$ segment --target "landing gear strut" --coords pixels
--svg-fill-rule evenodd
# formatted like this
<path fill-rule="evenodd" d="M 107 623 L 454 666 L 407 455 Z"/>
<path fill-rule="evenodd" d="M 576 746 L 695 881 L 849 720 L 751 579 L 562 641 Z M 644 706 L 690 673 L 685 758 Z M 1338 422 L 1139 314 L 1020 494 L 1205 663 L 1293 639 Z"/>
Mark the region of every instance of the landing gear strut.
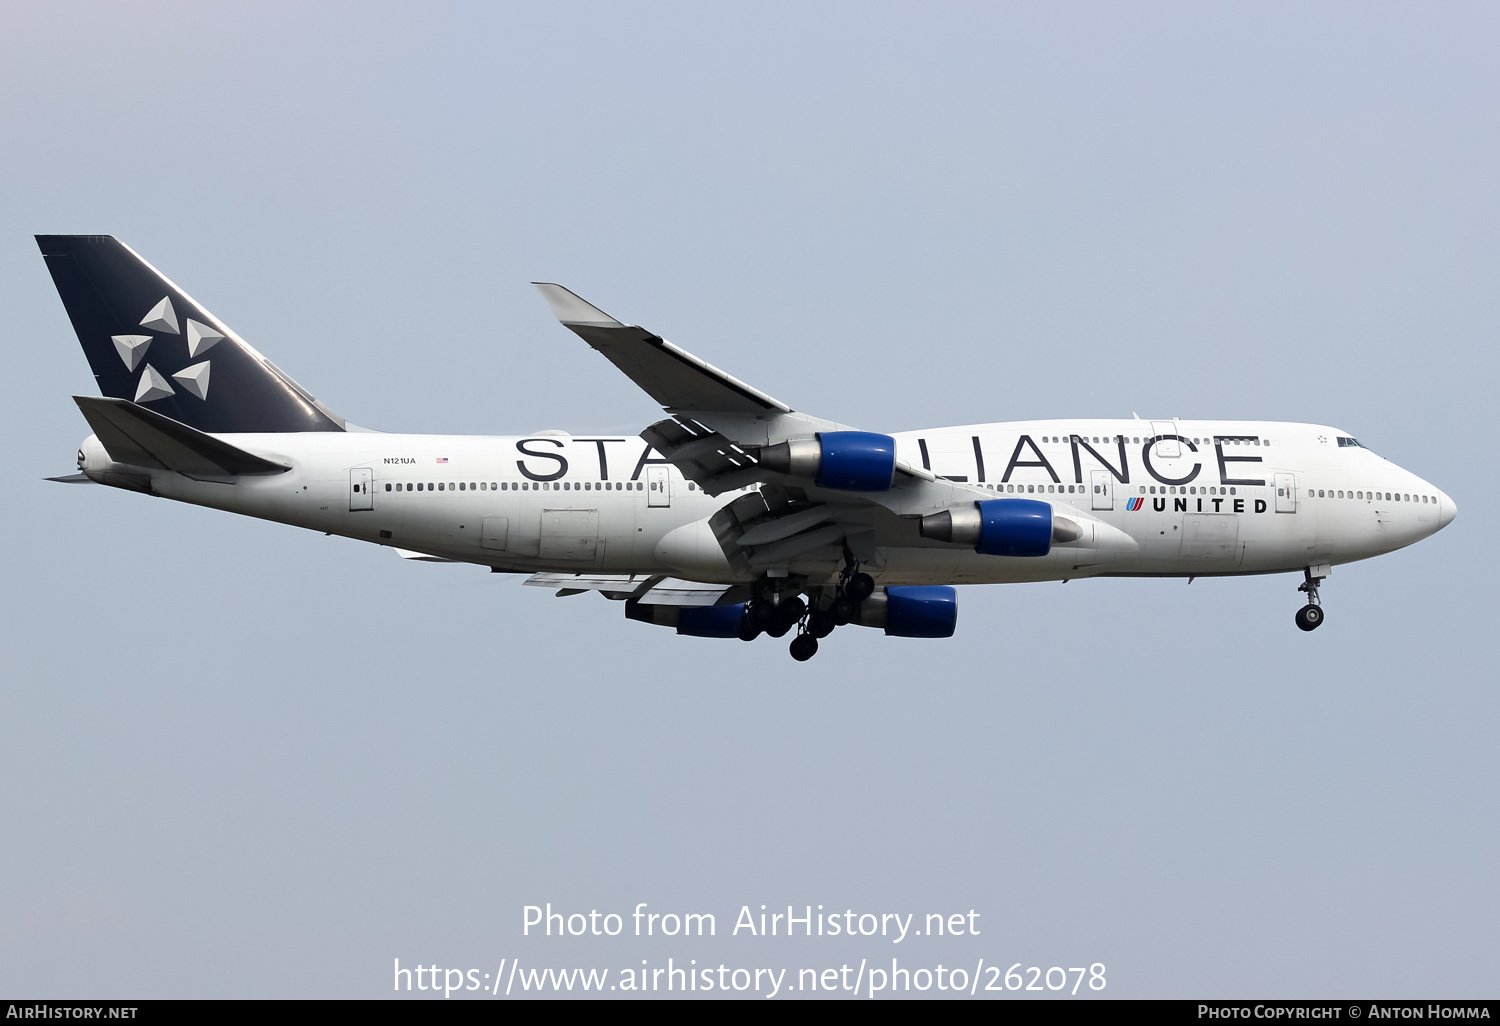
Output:
<path fill-rule="evenodd" d="M 833 590 L 832 601 L 825 607 L 828 589 L 824 586 L 810 591 L 810 601 L 804 601 L 795 588 L 786 588 L 785 580 L 764 578 L 752 585 L 752 593 L 739 627 L 739 637 L 745 641 L 753 641 L 763 633 L 775 638 L 783 637 L 795 628 L 797 633 L 790 644 L 790 653 L 795 660 L 802 662 L 812 658 L 818 650 L 820 640 L 830 635 L 836 628 L 853 622 L 859 616 L 859 604 L 871 596 L 875 588 L 874 578 L 858 569 L 860 565 L 847 545 L 843 552 L 845 565 Z"/>
<path fill-rule="evenodd" d="M 1319 585 L 1324 576 L 1314 576 L 1313 569 L 1309 567 L 1304 570 L 1305 582 L 1297 588 L 1308 596 L 1308 602 L 1296 614 L 1295 619 L 1296 625 L 1303 631 L 1313 631 L 1323 623 L 1325 614 L 1321 606 L 1319 594 Z"/>

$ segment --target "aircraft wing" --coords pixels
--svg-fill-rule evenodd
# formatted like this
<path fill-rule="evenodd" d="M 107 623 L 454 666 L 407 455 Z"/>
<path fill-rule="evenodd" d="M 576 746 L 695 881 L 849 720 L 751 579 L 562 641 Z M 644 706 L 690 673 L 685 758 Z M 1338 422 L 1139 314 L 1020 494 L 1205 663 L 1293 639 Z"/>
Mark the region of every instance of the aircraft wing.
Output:
<path fill-rule="evenodd" d="M 757 484 L 710 518 L 709 525 L 732 567 L 740 574 L 784 573 L 792 566 L 835 570 L 852 554 L 860 563 L 880 567 L 883 547 L 943 546 L 920 537 L 919 522 L 924 516 L 997 497 L 994 492 L 967 483 L 950 481 L 896 459 L 891 478 L 872 490 L 847 490 L 848 485 L 820 484 L 806 476 L 779 471 L 767 462 L 767 448 L 795 440 L 808 445 L 816 434 L 849 431 L 844 425 L 800 413 L 640 327 L 624 324 L 557 284 L 536 284 L 560 321 L 608 358 L 673 415 L 644 429 L 640 436 L 690 480 L 711 496 Z M 1055 508 L 1059 540 L 1089 548 L 1117 547 L 1119 533 L 1068 505 Z M 589 587 L 548 583 L 570 592 Z M 1080 553 L 1081 566 L 1094 556 Z"/>
<path fill-rule="evenodd" d="M 594 591 L 611 600 L 634 600 L 646 605 L 689 607 L 722 604 L 727 600 L 744 601 L 738 596 L 739 589 L 732 586 L 683 580 L 657 575 L 596 575 L 544 572 L 534 574 L 525 581 L 524 585 L 556 589 L 557 598 Z"/>
<path fill-rule="evenodd" d="M 639 326 L 621 323 L 560 285 L 552 283 L 534 283 L 558 320 L 607 358 L 667 410 L 706 411 L 757 414 L 790 412 L 790 407 L 688 353 Z"/>

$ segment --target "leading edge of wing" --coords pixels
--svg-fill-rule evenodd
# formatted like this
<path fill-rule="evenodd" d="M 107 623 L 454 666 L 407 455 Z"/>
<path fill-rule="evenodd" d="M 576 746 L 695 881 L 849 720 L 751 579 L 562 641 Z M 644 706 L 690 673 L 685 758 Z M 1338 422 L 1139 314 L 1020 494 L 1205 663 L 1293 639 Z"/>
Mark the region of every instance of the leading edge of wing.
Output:
<path fill-rule="evenodd" d="M 774 414 L 793 412 L 788 406 L 637 325 L 622 323 L 557 283 L 533 282 L 558 320 L 611 361 L 666 410 L 675 411 Z"/>

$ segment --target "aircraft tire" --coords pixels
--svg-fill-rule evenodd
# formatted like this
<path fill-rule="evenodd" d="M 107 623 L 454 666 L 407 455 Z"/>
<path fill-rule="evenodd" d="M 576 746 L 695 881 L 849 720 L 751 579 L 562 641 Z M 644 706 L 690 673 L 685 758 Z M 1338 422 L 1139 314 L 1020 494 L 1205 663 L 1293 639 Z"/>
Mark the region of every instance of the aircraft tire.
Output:
<path fill-rule="evenodd" d="M 1297 613 L 1295 619 L 1296 624 L 1302 631 L 1311 632 L 1321 625 L 1324 619 L 1324 614 L 1320 606 L 1309 604 L 1300 609 Z"/>
<path fill-rule="evenodd" d="M 790 621 L 778 619 L 765 629 L 765 633 L 771 637 L 779 639 L 787 634 L 795 625 L 796 621 Z"/>
<path fill-rule="evenodd" d="M 868 574 L 861 572 L 851 577 L 846 587 L 846 593 L 849 599 L 856 603 L 861 602 L 873 593 L 875 586 L 874 579 Z"/>
<path fill-rule="evenodd" d="M 810 614 L 808 621 L 808 633 L 815 638 L 820 639 L 829 636 L 838 625 L 831 613 L 819 610 Z"/>
<path fill-rule="evenodd" d="M 794 659 L 800 662 L 804 662 L 812 658 L 819 648 L 817 639 L 810 634 L 801 634 L 793 640 L 790 646 L 790 653 Z"/>
<path fill-rule="evenodd" d="M 761 632 L 760 628 L 754 623 L 748 612 L 741 619 L 738 630 L 738 635 L 740 640 L 748 642 L 755 641 Z"/>
<path fill-rule="evenodd" d="M 752 623 L 758 628 L 763 630 L 770 626 L 776 620 L 776 607 L 764 599 L 757 599 L 750 604 L 748 615 Z"/>
<path fill-rule="evenodd" d="M 843 626 L 852 622 L 856 611 L 856 604 L 848 598 L 842 597 L 834 601 L 829 612 L 836 626 Z"/>

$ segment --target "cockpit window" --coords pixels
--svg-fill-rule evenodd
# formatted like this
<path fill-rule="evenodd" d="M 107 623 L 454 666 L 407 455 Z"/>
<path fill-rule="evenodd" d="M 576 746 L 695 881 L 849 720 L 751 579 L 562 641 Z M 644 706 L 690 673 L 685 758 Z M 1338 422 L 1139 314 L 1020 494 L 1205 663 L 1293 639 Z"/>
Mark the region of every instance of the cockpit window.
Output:
<path fill-rule="evenodd" d="M 1359 441 L 1351 437 L 1339 436 L 1336 441 L 1339 447 L 1363 447 Z"/>

